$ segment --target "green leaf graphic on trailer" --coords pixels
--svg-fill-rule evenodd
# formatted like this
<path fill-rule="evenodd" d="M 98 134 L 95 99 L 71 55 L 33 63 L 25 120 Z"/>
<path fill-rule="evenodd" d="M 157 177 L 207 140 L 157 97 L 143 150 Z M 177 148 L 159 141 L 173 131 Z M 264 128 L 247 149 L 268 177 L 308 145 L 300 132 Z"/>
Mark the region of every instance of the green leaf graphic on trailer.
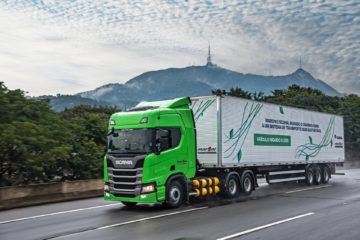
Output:
<path fill-rule="evenodd" d="M 241 148 L 238 152 L 237 157 L 238 162 L 240 162 L 240 161 L 242 157 L 242 152 Z"/>
<path fill-rule="evenodd" d="M 280 106 L 279 109 L 280 113 L 283 114 L 284 114 L 284 111 L 283 106 Z"/>
<path fill-rule="evenodd" d="M 234 137 L 233 136 L 233 129 L 231 129 L 229 133 L 230 138 Z"/>
<path fill-rule="evenodd" d="M 332 137 L 334 134 L 335 118 L 333 115 L 330 119 L 328 126 L 326 130 L 322 139 L 319 144 L 315 144 L 311 136 L 309 136 L 309 143 L 304 144 L 297 147 L 295 156 L 296 158 L 305 157 L 305 160 L 309 160 L 311 156 L 312 157 L 315 157 L 320 153 L 321 149 L 330 145 L 331 147 L 333 146 L 333 142 Z"/>
<path fill-rule="evenodd" d="M 239 127 L 236 131 L 232 128 L 229 132 L 229 135 L 224 134 L 226 141 L 225 139 L 224 143 L 231 142 L 231 144 L 228 148 L 224 150 L 225 155 L 224 158 L 230 158 L 237 159 L 238 162 L 240 162 L 243 153 L 242 151 L 242 147 L 246 138 L 252 123 L 255 118 L 263 106 L 263 104 L 257 103 L 251 103 L 250 110 L 248 107 L 250 104 L 248 103 L 247 102 L 243 110 L 241 122 Z"/>
<path fill-rule="evenodd" d="M 192 106 L 193 113 L 194 115 L 194 119 L 196 123 L 198 119 L 203 116 L 203 114 L 211 105 L 215 100 L 216 99 L 209 99 L 211 100 L 202 101 L 204 100 L 199 101 L 199 105 L 198 103 L 197 105 L 198 101 L 195 101 L 193 105 Z"/>

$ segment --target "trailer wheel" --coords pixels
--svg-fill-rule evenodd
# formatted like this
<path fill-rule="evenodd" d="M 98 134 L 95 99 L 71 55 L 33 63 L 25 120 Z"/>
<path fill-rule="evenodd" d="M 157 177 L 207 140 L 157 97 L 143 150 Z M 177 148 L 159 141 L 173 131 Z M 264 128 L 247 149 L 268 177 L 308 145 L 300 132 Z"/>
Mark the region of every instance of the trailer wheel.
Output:
<path fill-rule="evenodd" d="M 228 179 L 227 180 L 225 187 L 226 191 L 226 197 L 229 198 L 234 198 L 238 196 L 240 191 L 239 190 L 239 184 L 238 179 L 236 175 L 230 175 Z"/>
<path fill-rule="evenodd" d="M 166 189 L 166 201 L 165 203 L 167 207 L 173 208 L 177 208 L 181 206 L 183 199 L 183 188 L 180 182 L 176 181 L 171 181 L 168 185 Z"/>
<path fill-rule="evenodd" d="M 127 207 L 131 208 L 135 206 L 136 206 L 137 203 L 135 202 L 126 202 L 122 201 L 122 205 L 123 204 Z"/>
<path fill-rule="evenodd" d="M 306 177 L 305 181 L 308 186 L 309 184 L 309 186 L 314 184 L 314 172 L 312 167 L 308 167 L 306 170 Z"/>
<path fill-rule="evenodd" d="M 254 185 L 253 178 L 250 173 L 245 173 L 242 178 L 241 181 L 241 187 L 242 193 L 244 193 L 246 195 L 250 195 L 252 192 L 254 188 Z"/>
<path fill-rule="evenodd" d="M 314 180 L 314 184 L 319 185 L 321 183 L 322 177 L 321 170 L 319 166 L 317 165 L 313 167 Z"/>
<path fill-rule="evenodd" d="M 321 182 L 325 184 L 329 182 L 330 178 L 330 173 L 331 175 L 330 168 L 326 165 L 322 167 L 321 172 L 322 178 Z"/>

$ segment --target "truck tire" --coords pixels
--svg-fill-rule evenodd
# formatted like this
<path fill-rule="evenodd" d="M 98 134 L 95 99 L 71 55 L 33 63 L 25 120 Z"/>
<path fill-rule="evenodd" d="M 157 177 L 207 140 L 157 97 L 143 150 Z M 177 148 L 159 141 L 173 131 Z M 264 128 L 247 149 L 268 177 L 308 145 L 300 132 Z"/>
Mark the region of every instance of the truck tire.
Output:
<path fill-rule="evenodd" d="M 320 167 L 317 165 L 316 164 L 313 168 L 314 179 L 314 183 L 315 185 L 319 185 L 322 181 L 320 180 L 322 180 L 322 176 Z"/>
<path fill-rule="evenodd" d="M 314 184 L 314 172 L 312 167 L 308 167 L 305 172 L 306 177 L 305 180 L 306 184 L 310 186 Z"/>
<path fill-rule="evenodd" d="M 326 165 L 325 165 L 321 168 L 322 178 L 321 182 L 325 184 L 329 182 L 331 174 L 330 168 Z"/>
<path fill-rule="evenodd" d="M 135 202 L 126 202 L 122 201 L 122 205 L 123 204 L 127 207 L 131 208 L 135 206 L 136 206 L 137 203 Z"/>
<path fill-rule="evenodd" d="M 225 196 L 228 198 L 234 198 L 238 196 L 240 191 L 239 182 L 238 178 L 235 174 L 229 176 L 225 185 Z"/>
<path fill-rule="evenodd" d="M 183 201 L 184 197 L 184 193 L 183 188 L 180 182 L 175 180 L 168 183 L 166 190 L 166 200 L 165 205 L 170 208 L 176 208 L 180 207 Z"/>
<path fill-rule="evenodd" d="M 250 195 L 252 192 L 254 188 L 254 185 L 253 178 L 250 173 L 246 173 L 242 176 L 241 183 L 241 187 L 242 193 L 246 195 Z"/>

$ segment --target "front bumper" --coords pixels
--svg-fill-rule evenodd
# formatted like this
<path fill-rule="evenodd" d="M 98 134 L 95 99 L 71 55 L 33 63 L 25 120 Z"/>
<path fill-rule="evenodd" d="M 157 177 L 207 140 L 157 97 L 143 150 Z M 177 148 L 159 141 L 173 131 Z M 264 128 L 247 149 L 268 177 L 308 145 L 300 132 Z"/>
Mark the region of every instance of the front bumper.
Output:
<path fill-rule="evenodd" d="M 104 195 L 104 200 L 113 201 L 120 201 L 129 202 L 148 203 L 158 203 L 157 193 L 156 192 L 147 194 L 142 194 L 138 196 L 134 197 L 119 197 L 115 196 L 110 193 L 105 192 Z"/>

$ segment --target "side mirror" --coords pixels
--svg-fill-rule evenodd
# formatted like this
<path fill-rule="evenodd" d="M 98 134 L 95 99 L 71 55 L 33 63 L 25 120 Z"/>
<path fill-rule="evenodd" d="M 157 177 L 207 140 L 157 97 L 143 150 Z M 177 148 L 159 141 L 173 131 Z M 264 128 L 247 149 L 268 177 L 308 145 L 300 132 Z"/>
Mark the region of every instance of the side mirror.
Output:
<path fill-rule="evenodd" d="M 116 130 L 113 128 L 112 127 L 111 131 L 108 132 L 107 135 L 108 136 L 112 135 L 114 137 L 118 137 L 119 135 L 119 133 L 114 131 Z"/>

